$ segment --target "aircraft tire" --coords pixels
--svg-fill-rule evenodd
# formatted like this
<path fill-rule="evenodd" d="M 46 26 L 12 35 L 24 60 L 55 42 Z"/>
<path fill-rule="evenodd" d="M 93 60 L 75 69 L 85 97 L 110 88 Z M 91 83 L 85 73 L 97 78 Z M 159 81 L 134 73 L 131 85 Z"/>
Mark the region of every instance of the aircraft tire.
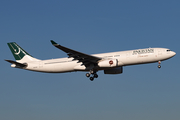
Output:
<path fill-rule="evenodd" d="M 86 77 L 90 77 L 90 74 L 88 73 L 86 73 Z"/>
<path fill-rule="evenodd" d="M 90 77 L 90 80 L 93 81 L 94 79 L 94 77 Z"/>
<path fill-rule="evenodd" d="M 158 65 L 158 68 L 161 68 L 161 65 Z"/>
<path fill-rule="evenodd" d="M 95 76 L 93 77 L 98 78 L 98 75 L 96 74 L 93 75 Z"/>

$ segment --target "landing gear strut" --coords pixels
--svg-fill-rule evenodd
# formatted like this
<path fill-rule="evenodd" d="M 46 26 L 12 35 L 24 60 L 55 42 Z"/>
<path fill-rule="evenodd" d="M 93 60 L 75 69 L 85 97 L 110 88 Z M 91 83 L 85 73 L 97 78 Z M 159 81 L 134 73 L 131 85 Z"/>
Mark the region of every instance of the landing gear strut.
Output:
<path fill-rule="evenodd" d="M 158 61 L 158 68 L 161 68 L 161 64 L 160 66 L 161 62 L 162 61 Z"/>
<path fill-rule="evenodd" d="M 94 80 L 94 78 L 98 78 L 98 75 L 97 75 L 96 71 L 91 70 L 89 73 L 86 73 L 86 77 L 90 77 L 90 80 L 93 81 Z M 91 75 L 92 75 L 92 76 Z M 90 76 L 91 76 L 91 77 Z"/>

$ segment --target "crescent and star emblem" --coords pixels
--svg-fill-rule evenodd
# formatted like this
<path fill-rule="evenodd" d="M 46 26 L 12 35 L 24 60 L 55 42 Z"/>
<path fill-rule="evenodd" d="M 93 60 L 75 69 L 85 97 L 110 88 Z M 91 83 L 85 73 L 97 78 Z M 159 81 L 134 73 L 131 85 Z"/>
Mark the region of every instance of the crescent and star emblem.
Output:
<path fill-rule="evenodd" d="M 19 47 L 18 49 L 18 53 L 15 48 L 15 52 L 17 53 L 14 54 L 19 55 L 21 51 Z"/>

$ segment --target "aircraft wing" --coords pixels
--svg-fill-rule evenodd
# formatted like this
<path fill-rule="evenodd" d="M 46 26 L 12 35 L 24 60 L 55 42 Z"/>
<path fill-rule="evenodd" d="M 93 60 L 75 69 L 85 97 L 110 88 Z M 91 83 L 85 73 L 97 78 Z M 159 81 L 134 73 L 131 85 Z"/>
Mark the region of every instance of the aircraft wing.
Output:
<path fill-rule="evenodd" d="M 56 47 L 65 52 L 66 52 L 70 59 L 71 57 L 75 59 L 72 60 L 78 60 L 78 63 L 82 62 L 84 64 L 81 64 L 87 66 L 91 64 L 96 64 L 99 60 L 103 59 L 95 56 L 94 56 L 79 52 L 68 48 L 60 45 L 55 42 L 52 40 L 51 39 L 51 43 Z"/>

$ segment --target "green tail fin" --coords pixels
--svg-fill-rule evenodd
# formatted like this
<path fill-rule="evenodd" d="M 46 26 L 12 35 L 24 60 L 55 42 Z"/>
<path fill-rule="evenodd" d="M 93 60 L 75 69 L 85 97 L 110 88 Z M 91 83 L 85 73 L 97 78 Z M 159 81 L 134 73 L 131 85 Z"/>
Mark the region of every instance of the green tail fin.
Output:
<path fill-rule="evenodd" d="M 12 43 L 7 43 L 13 55 L 16 60 L 20 60 L 26 55 L 32 56 L 29 54 L 17 44 L 14 42 L 10 42 Z"/>

